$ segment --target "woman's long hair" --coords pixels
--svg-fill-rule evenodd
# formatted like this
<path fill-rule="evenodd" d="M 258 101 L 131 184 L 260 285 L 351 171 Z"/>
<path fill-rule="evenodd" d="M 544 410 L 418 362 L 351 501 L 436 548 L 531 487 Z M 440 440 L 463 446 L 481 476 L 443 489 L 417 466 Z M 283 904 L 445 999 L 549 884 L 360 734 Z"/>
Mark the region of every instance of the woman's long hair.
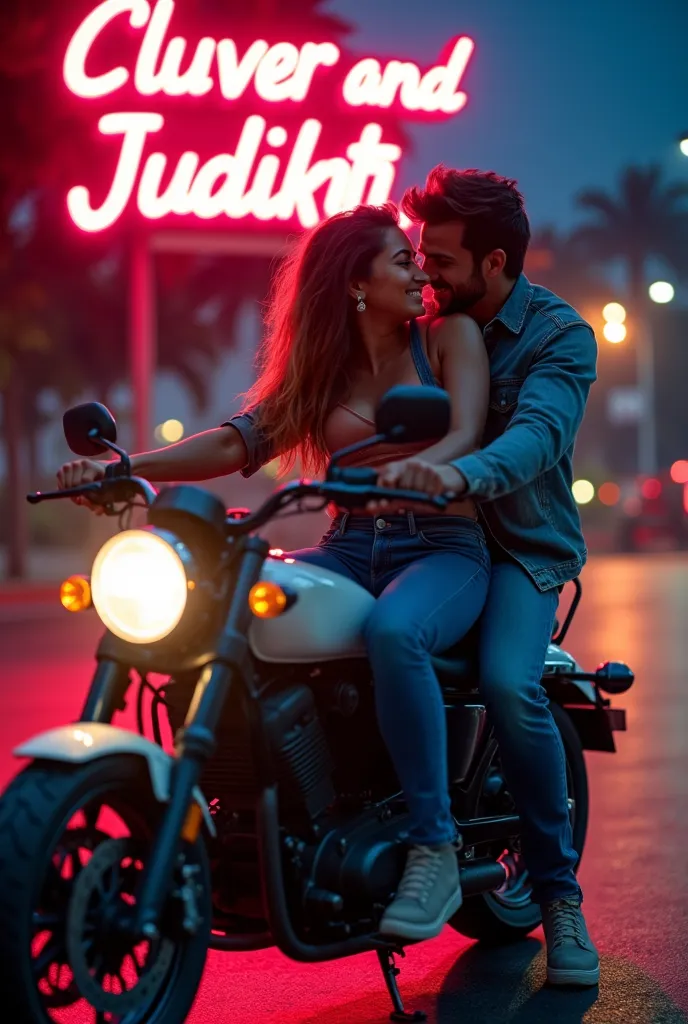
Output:
<path fill-rule="evenodd" d="M 258 408 L 258 425 L 280 459 L 282 472 L 291 468 L 298 457 L 306 471 L 318 473 L 326 466 L 328 455 L 324 437 L 326 419 L 338 402 L 346 399 L 351 384 L 352 362 L 360 337 L 356 324 L 355 300 L 348 291 L 353 281 L 368 279 L 373 259 L 385 249 L 385 232 L 398 225 L 398 211 L 392 203 L 380 207 L 362 206 L 327 219 L 302 237 L 274 275 L 265 319 L 267 331 L 259 355 L 259 376 L 247 394 L 245 410 Z"/>

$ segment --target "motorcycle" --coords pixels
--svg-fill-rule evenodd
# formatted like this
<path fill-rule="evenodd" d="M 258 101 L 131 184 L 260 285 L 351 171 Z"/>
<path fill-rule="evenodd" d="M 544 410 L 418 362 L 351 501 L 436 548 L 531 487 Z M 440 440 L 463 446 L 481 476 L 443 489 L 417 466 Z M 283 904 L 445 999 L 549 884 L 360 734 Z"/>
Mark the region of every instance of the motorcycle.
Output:
<path fill-rule="evenodd" d="M 375 437 L 336 453 L 322 482 L 296 481 L 277 489 L 257 511 L 226 510 L 219 498 L 196 486 L 176 485 L 160 491 L 132 474 L 128 456 L 118 445 L 115 421 L 104 406 L 91 402 L 65 412 L 64 429 L 71 450 L 82 457 L 115 452 L 103 480 L 66 490 L 27 496 L 30 502 L 81 496 L 126 519 L 136 505 L 146 506 L 147 525 L 117 533 L 98 551 L 90 577 L 72 577 L 62 585 L 62 603 L 73 612 L 94 607 L 106 628 L 97 650 L 95 671 L 78 721 L 32 738 L 14 752 L 28 761 L 0 799 L 0 988 L 12 1024 L 39 1024 L 74 1019 L 102 1024 L 182 1024 L 192 1008 L 209 949 L 236 952 L 275 946 L 294 961 L 317 962 L 368 952 L 376 954 L 393 1004 L 392 1020 L 423 1020 L 424 1014 L 405 1010 L 396 981 L 405 944 L 378 933 L 379 920 L 397 887 L 404 866 L 407 807 L 375 721 L 373 685 L 360 634 L 374 598 L 350 580 L 283 555 L 256 532 L 278 515 L 321 508 L 330 502 L 352 510 L 381 497 L 445 508 L 450 497 L 377 489 L 375 470 L 341 466 L 344 457 L 373 444 L 436 440 L 449 430 L 449 397 L 438 389 L 400 387 L 388 392 L 377 409 Z M 433 660 L 443 690 L 449 741 L 448 770 L 465 902 L 449 924 L 466 936 L 497 943 L 525 936 L 541 922 L 521 852 L 519 818 L 502 770 L 499 748 L 478 691 L 474 636 Z M 626 665 L 608 662 L 588 673 L 561 646 L 582 594 L 577 580 L 573 601 L 548 650 L 543 681 L 564 746 L 574 847 L 582 855 L 588 818 L 588 785 L 583 750 L 615 751 L 614 732 L 626 729 L 625 712 L 601 695 L 627 691 L 635 677 Z M 135 704 L 138 733 L 115 726 L 113 717 Z"/>

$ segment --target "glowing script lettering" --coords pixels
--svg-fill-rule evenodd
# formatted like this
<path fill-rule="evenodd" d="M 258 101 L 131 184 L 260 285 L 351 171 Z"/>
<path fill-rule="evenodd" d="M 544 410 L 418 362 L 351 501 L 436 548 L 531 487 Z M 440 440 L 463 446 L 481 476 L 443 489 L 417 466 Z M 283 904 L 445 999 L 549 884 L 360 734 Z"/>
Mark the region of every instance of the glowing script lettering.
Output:
<path fill-rule="evenodd" d="M 321 218 L 365 201 L 380 204 L 391 196 L 402 148 L 383 138 L 383 127 L 367 116 L 364 108 L 387 110 L 395 106 L 417 114 L 455 116 L 466 104 L 467 96 L 461 85 L 475 46 L 465 35 L 449 44 L 446 59 L 423 71 L 415 62 L 364 57 L 351 67 L 331 72 L 341 62 L 341 51 L 333 42 L 272 42 L 260 37 L 240 49 L 233 38 L 204 35 L 194 43 L 174 32 L 175 0 L 102 0 L 79 24 L 69 42 L 63 61 L 63 79 L 74 96 L 94 101 L 126 91 L 120 111 L 102 111 L 98 124 L 101 136 L 120 139 L 115 169 L 102 201 L 93 198 L 101 190 L 81 183 L 70 189 L 66 201 L 73 223 L 86 232 L 100 232 L 113 226 L 131 205 L 147 220 L 191 215 L 205 222 L 216 218 L 296 221 L 308 228 Z M 292 112 L 312 97 L 318 76 L 328 76 L 317 106 L 286 127 L 267 121 L 264 111 L 288 102 Z M 192 97 L 186 114 L 202 108 L 191 105 L 212 94 L 217 98 L 203 123 L 204 139 L 194 143 L 188 136 L 198 130 L 194 118 L 175 116 L 183 97 Z M 336 116 L 338 98 L 346 107 L 347 139 L 333 131 L 323 132 L 323 107 Z M 240 129 L 234 153 L 226 153 L 216 140 L 225 130 L 223 109 L 230 109 L 232 137 Z M 136 47 L 124 63 L 117 61 L 116 32 L 133 34 Z M 253 93 L 258 109 L 242 114 L 238 126 L 230 107 Z M 175 97 L 175 104 L 165 104 L 163 114 L 149 108 L 150 97 Z"/>
<path fill-rule="evenodd" d="M 411 111 L 440 112 L 453 115 L 463 109 L 467 101 L 466 93 L 458 89 L 474 48 L 474 42 L 465 36 L 456 40 L 447 64 L 435 66 L 422 75 L 418 66 L 411 62 L 390 61 L 383 70 L 378 60 L 371 58 L 360 60 L 348 73 L 344 82 L 343 95 L 347 103 L 353 106 L 373 106 L 389 108 L 397 97 L 402 106 Z"/>
<path fill-rule="evenodd" d="M 146 25 L 150 16 L 150 7 L 146 0 L 107 0 L 92 11 L 77 29 L 68 45 L 63 64 L 63 75 L 65 83 L 75 95 L 85 98 L 93 98 L 102 97 L 117 91 L 126 83 L 130 73 L 122 66 L 114 68 L 108 72 L 95 77 L 87 75 L 85 69 L 86 60 L 94 43 L 105 27 L 119 15 L 130 12 L 129 24 L 134 28 L 140 28 Z"/>
<path fill-rule="evenodd" d="M 85 232 L 100 232 L 117 222 L 135 194 L 139 213 L 152 221 L 171 214 L 182 215 L 192 214 L 204 221 L 223 215 L 235 221 L 251 215 L 261 220 L 291 221 L 295 216 L 304 227 L 311 227 L 321 219 L 314 193 L 327 185 L 323 209 L 327 216 L 365 201 L 381 203 L 389 196 L 401 150 L 398 146 L 382 142 L 382 127 L 371 123 L 363 128 L 360 139 L 347 148 L 347 158 L 313 159 L 323 125 L 316 119 L 307 119 L 300 128 L 284 172 L 281 187 L 275 192 L 275 182 L 281 166 L 280 158 L 269 152 L 255 164 L 263 141 L 277 149 L 285 143 L 288 135 L 280 125 L 268 129 L 265 119 L 255 114 L 246 120 L 234 154 L 220 153 L 201 165 L 199 154 L 189 151 L 182 154 L 163 193 L 160 186 L 169 161 L 163 153 L 155 152 L 143 157 L 148 136 L 161 132 L 165 119 L 157 113 L 128 112 L 103 115 L 98 124 L 102 135 L 122 135 L 122 142 L 113 180 L 101 206 L 93 206 L 89 190 L 81 185 L 71 188 L 66 199 L 73 222 Z"/>
<path fill-rule="evenodd" d="M 331 42 L 307 42 L 298 47 L 288 41 L 270 45 L 264 39 L 255 40 L 240 57 L 234 39 L 204 36 L 197 43 L 187 71 L 181 73 L 181 64 L 190 45 L 181 35 L 167 39 L 175 9 L 174 0 L 157 0 L 153 8 L 148 0 L 104 0 L 78 26 L 66 50 L 63 69 L 64 81 L 75 95 L 86 98 L 102 97 L 119 91 L 130 80 L 131 71 L 121 65 L 95 76 L 87 75 L 86 66 L 91 49 L 111 23 L 128 12 L 130 27 L 145 30 L 135 63 L 133 81 L 139 95 L 204 96 L 218 85 L 224 99 L 239 100 L 252 82 L 259 97 L 273 102 L 302 101 L 308 97 L 318 68 L 333 68 L 342 57 L 339 48 Z M 474 50 L 473 40 L 464 36 L 455 40 L 448 60 L 422 73 L 415 62 L 392 60 L 383 67 L 376 58 L 358 60 L 345 77 L 341 96 L 349 105 L 389 108 L 396 99 L 408 111 L 441 112 L 452 116 L 464 108 L 468 97 L 459 87 Z"/>
<path fill-rule="evenodd" d="M 66 52 L 63 67 L 63 77 L 69 89 L 80 98 L 98 98 L 118 92 L 130 79 L 130 71 L 121 65 L 96 76 L 87 75 L 86 66 L 91 50 L 105 29 L 122 14 L 128 13 L 131 28 L 146 29 L 138 51 L 133 78 L 135 89 L 142 97 L 162 93 L 169 96 L 204 96 L 217 85 L 212 73 L 217 72 L 217 83 L 224 98 L 230 100 L 240 99 L 252 81 L 260 98 L 276 102 L 290 99 L 298 102 L 306 99 L 318 67 L 333 67 L 340 60 L 340 51 L 336 44 L 307 42 L 300 47 L 286 41 L 271 46 L 264 40 L 255 40 L 240 59 L 234 40 L 203 37 L 198 42 L 187 70 L 182 74 L 180 68 L 188 47 L 188 41 L 179 35 L 166 41 L 175 8 L 174 0 L 158 0 L 152 10 L 148 0 L 104 0 L 84 20 L 73 35 Z"/>

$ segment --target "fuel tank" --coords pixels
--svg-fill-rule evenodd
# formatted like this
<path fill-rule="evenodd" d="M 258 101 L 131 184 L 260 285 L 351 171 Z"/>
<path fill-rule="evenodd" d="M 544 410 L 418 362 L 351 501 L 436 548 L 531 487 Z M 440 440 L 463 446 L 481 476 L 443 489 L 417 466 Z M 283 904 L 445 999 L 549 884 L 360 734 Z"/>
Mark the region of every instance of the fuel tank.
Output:
<path fill-rule="evenodd" d="M 365 656 L 362 628 L 376 601 L 373 596 L 357 584 L 345 577 L 320 567 L 286 558 L 269 557 L 265 562 L 261 578 L 274 582 L 296 595 L 297 600 L 285 613 L 275 619 L 254 619 L 249 632 L 249 641 L 253 654 L 261 661 L 271 663 L 317 663 Z"/>

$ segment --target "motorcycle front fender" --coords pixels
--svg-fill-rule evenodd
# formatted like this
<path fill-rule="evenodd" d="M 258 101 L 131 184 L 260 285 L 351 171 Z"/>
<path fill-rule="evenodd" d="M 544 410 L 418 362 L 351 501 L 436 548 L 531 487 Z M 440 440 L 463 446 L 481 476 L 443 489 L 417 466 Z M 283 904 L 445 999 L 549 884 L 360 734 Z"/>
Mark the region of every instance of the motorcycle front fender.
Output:
<path fill-rule="evenodd" d="M 13 751 L 14 757 L 68 764 L 82 764 L 109 756 L 121 754 L 141 757 L 146 762 L 154 796 L 161 803 L 166 803 L 170 800 L 172 772 L 174 759 L 156 744 L 135 733 L 104 723 L 85 722 L 57 728 L 40 734 L 25 742 Z M 195 787 L 193 795 L 203 814 L 204 821 L 210 835 L 215 836 L 216 830 L 205 799 L 199 787 Z"/>

